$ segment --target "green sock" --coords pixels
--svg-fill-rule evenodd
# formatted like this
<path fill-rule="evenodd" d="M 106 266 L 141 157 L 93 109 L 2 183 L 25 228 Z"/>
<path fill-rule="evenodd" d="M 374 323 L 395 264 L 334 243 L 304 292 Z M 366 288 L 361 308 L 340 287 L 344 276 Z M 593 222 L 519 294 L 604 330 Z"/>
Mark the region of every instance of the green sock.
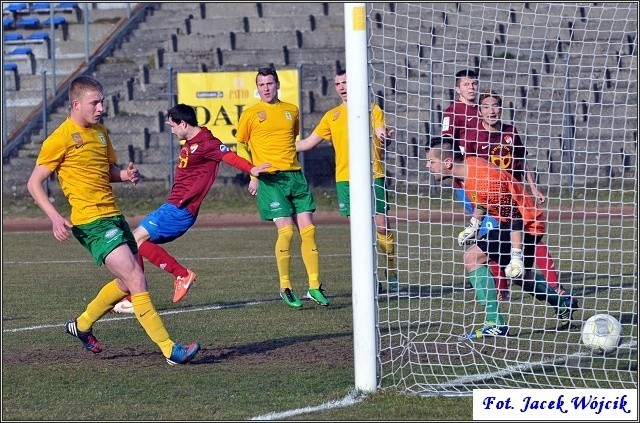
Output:
<path fill-rule="evenodd" d="M 489 270 L 488 266 L 485 265 L 473 271 L 469 272 L 470 283 L 474 288 L 476 297 L 480 304 L 484 306 L 486 315 L 485 320 L 486 324 L 504 325 L 505 323 L 504 319 L 499 312 L 499 304 L 497 298 L 497 294 L 493 277 Z"/>

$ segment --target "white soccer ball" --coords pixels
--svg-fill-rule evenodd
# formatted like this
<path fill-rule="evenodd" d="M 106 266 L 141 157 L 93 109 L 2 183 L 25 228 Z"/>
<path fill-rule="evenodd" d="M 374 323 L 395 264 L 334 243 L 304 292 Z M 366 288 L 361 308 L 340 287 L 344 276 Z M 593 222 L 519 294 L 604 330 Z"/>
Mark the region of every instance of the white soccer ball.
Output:
<path fill-rule="evenodd" d="M 596 314 L 588 319 L 582 326 L 581 339 L 584 345 L 595 352 L 601 354 L 605 354 L 613 351 L 618 347 L 620 339 L 622 327 L 618 320 L 609 314 Z"/>

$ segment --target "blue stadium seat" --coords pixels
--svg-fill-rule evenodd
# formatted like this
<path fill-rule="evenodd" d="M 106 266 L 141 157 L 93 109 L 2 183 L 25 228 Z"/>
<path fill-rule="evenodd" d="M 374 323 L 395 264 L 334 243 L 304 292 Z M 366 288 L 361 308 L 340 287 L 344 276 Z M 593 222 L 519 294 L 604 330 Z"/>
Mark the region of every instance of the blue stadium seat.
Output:
<path fill-rule="evenodd" d="M 54 16 L 53 19 L 54 26 L 62 25 L 67 23 L 66 19 L 62 16 Z M 51 22 L 51 18 L 47 18 L 43 23 L 44 26 L 49 26 Z"/>
<path fill-rule="evenodd" d="M 45 2 L 35 2 L 37 3 L 32 3 L 30 7 L 31 12 L 42 13 L 49 13 L 51 8 L 51 3 Z"/>
<path fill-rule="evenodd" d="M 20 18 L 16 23 L 16 27 L 25 28 L 39 28 L 41 24 L 39 19 L 35 17 L 25 16 L 27 17 Z"/>
<path fill-rule="evenodd" d="M 79 6 L 77 2 L 62 2 L 56 4 L 54 8 L 55 12 L 60 13 L 72 14 L 75 15 L 76 20 L 78 23 L 82 21 L 82 15 L 83 17 L 82 11 Z"/>
<path fill-rule="evenodd" d="M 48 32 L 36 32 L 27 36 L 24 42 L 33 45 L 34 49 L 34 55 L 38 58 L 44 58 L 51 59 L 50 42 L 50 36 Z"/>
<path fill-rule="evenodd" d="M 13 29 L 14 23 L 14 19 L 10 17 L 6 17 L 4 18 L 3 19 L 3 29 Z"/>
<path fill-rule="evenodd" d="M 18 65 L 14 63 L 4 63 L 4 71 L 12 71 L 16 72 L 18 69 Z"/>
<path fill-rule="evenodd" d="M 3 36 L 3 40 L 4 42 L 11 41 L 16 41 L 21 40 L 23 39 L 23 35 L 19 33 L 4 33 Z"/>
<path fill-rule="evenodd" d="M 13 63 L 15 62 L 18 66 L 18 74 L 28 74 L 35 75 L 36 67 L 36 61 L 34 56 L 33 51 L 30 47 L 18 47 L 8 52 L 5 57 L 9 57 L 9 63 Z"/>
<path fill-rule="evenodd" d="M 27 38 L 27 39 L 32 40 L 44 40 L 49 39 L 49 33 L 47 32 L 37 32 L 30 34 Z"/>
<path fill-rule="evenodd" d="M 29 47 L 17 47 L 9 52 L 9 55 L 28 55 L 33 53 L 32 49 Z"/>
<path fill-rule="evenodd" d="M 2 10 L 7 12 L 16 13 L 28 13 L 29 11 L 29 7 L 27 3 L 10 3 Z"/>
<path fill-rule="evenodd" d="M 68 10 L 73 11 L 74 9 L 79 7 L 77 2 L 63 2 L 56 4 L 55 9 L 56 10 Z"/>

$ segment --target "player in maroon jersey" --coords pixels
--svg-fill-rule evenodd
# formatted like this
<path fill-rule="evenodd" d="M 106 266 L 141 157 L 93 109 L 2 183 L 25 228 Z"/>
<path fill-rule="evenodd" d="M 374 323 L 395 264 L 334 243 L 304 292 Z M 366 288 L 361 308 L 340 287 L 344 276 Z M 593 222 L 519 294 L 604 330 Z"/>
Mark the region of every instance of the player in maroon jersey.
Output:
<path fill-rule="evenodd" d="M 502 99 L 496 92 L 482 92 L 479 98 L 479 111 L 481 119 L 478 125 L 476 151 L 465 150 L 467 154 L 474 154 L 491 162 L 503 169 L 507 170 L 518 180 L 525 183 L 539 204 L 546 200 L 544 195 L 537 188 L 532 172 L 528 171 L 526 167 L 526 149 L 515 126 L 504 123 L 501 119 L 502 111 Z M 559 283 L 559 277 L 553 260 L 546 245 L 542 242 L 536 245 L 535 257 L 537 266 L 551 287 L 561 295 L 565 295 L 566 291 Z"/>
<path fill-rule="evenodd" d="M 458 96 L 455 102 L 449 105 L 444 111 L 442 123 L 442 138 L 453 138 L 463 150 L 463 155 L 468 148 L 472 151 L 475 150 L 475 143 L 477 130 L 479 122 L 479 115 L 476 101 L 478 92 L 478 78 L 475 72 L 471 70 L 463 70 L 456 73 L 456 83 L 455 90 Z"/>
<path fill-rule="evenodd" d="M 463 154 L 476 152 L 477 146 L 477 134 L 480 126 L 479 111 L 477 104 L 478 86 L 478 76 L 473 70 L 461 70 L 455 74 L 455 90 L 458 96 L 455 102 L 449 105 L 444 111 L 442 125 L 442 139 L 453 139 L 461 150 Z M 487 233 L 487 224 L 492 222 L 487 214 L 482 222 L 478 221 L 472 217 L 470 226 L 460 233 L 457 240 L 460 246 L 465 245 L 469 238 L 477 233 L 481 236 Z M 499 301 L 508 299 L 508 292 L 509 283 L 499 265 L 494 260 L 489 260 L 489 266 L 496 281 Z M 459 180 L 454 180 L 453 184 L 456 198 L 462 202 L 468 213 L 473 213 L 473 208 L 470 201 L 465 195 L 464 190 Z"/>
<path fill-rule="evenodd" d="M 138 259 L 142 267 L 142 256 L 158 267 L 175 275 L 173 303 L 180 301 L 186 294 L 195 280 L 196 273 L 182 265 L 164 249 L 158 245 L 172 241 L 183 235 L 195 223 L 200 207 L 216 178 L 220 162 L 224 162 L 240 170 L 257 177 L 269 167 L 269 162 L 255 166 L 229 149 L 205 127 L 198 126 L 195 108 L 185 104 L 179 104 L 167 111 L 166 124 L 171 127 L 172 133 L 185 140 L 180 152 L 173 185 L 166 202 L 143 218 L 133 233 L 137 242 L 139 252 Z M 129 306 L 127 297 L 113 307 L 115 312 L 133 313 L 133 309 Z"/>

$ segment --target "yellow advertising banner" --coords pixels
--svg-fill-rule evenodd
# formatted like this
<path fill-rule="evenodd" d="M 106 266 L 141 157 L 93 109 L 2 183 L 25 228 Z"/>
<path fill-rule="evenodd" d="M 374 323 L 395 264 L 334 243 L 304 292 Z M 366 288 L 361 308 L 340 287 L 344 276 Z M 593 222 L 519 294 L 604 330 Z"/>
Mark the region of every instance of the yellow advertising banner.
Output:
<path fill-rule="evenodd" d="M 196 73 L 177 73 L 178 102 L 193 106 L 196 110 L 199 125 L 204 126 L 211 130 L 213 134 L 234 151 L 236 146 L 235 136 L 240 115 L 244 109 L 260 101 L 255 81 L 257 71 L 250 71 L 246 72 L 218 72 Z M 279 97 L 281 101 L 292 103 L 299 107 L 299 82 L 297 69 L 291 70 L 277 70 L 280 83 Z"/>

